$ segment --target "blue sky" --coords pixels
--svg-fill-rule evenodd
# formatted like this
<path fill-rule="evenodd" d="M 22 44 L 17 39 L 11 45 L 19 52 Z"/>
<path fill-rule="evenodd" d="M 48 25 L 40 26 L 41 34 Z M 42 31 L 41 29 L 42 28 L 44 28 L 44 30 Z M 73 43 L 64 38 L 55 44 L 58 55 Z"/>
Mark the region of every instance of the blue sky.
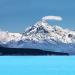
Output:
<path fill-rule="evenodd" d="M 74 22 L 75 18 L 75 0 L 0 0 L 0 28 L 4 30 L 7 30 L 11 32 L 23 32 L 26 27 L 30 25 L 33 25 L 44 16 L 53 15 L 55 15 L 63 17 L 63 21 L 59 23 L 61 24 L 60 25 L 64 28 L 66 28 L 75 29 L 75 20 Z"/>

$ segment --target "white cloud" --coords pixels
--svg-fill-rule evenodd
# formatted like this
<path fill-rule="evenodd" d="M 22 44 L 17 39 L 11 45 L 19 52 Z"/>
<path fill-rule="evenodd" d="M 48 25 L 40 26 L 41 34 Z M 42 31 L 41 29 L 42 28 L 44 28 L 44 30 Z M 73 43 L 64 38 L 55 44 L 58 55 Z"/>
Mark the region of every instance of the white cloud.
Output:
<path fill-rule="evenodd" d="M 60 16 L 46 16 L 42 18 L 43 21 L 52 20 L 62 21 L 62 17 Z"/>

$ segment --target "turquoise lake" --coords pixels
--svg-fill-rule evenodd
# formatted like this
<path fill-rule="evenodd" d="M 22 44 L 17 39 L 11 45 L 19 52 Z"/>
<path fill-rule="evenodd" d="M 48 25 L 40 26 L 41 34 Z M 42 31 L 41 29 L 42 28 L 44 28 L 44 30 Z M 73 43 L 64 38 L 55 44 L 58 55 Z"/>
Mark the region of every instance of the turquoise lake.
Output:
<path fill-rule="evenodd" d="M 0 56 L 0 75 L 75 75 L 75 57 L 73 56 Z"/>

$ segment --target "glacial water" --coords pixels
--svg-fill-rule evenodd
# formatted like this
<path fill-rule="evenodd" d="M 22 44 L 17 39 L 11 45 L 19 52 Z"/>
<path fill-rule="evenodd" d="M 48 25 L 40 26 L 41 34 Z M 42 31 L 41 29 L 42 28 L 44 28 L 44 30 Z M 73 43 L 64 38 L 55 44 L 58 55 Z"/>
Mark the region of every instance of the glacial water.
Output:
<path fill-rule="evenodd" d="M 0 75 L 75 75 L 75 57 L 73 56 L 0 56 Z"/>

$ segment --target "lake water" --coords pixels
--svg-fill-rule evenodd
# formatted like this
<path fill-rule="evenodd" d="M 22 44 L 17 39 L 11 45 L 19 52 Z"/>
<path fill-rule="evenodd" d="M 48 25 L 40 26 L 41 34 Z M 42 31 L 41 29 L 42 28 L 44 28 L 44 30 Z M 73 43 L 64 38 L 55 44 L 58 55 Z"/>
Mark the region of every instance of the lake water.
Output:
<path fill-rule="evenodd" d="M 0 56 L 0 75 L 75 75 L 75 57 L 73 56 Z"/>

